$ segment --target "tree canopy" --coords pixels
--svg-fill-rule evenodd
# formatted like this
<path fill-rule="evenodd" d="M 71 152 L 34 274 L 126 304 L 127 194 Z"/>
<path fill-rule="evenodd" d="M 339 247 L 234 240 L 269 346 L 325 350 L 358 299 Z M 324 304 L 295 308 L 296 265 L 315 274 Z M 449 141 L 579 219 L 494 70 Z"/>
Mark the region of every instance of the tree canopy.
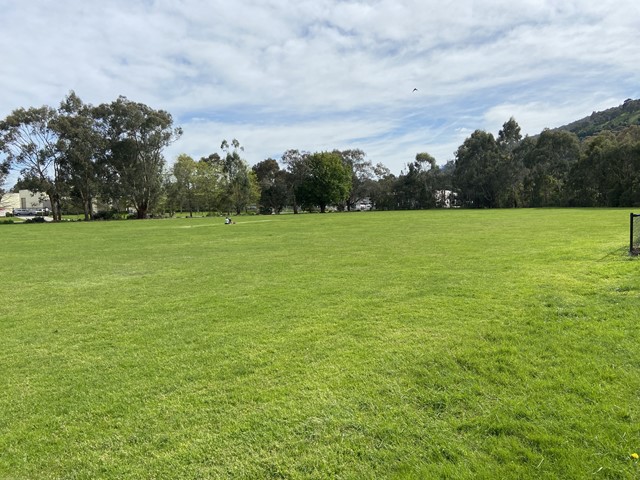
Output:
<path fill-rule="evenodd" d="M 309 152 L 297 149 L 287 149 L 279 160 L 268 158 L 250 167 L 244 156 L 244 149 L 237 139 L 221 141 L 218 151 L 196 160 L 182 153 L 168 165 L 162 152 L 183 134 L 169 113 L 120 96 L 114 101 L 94 106 L 85 103 L 71 91 L 56 109 L 47 106 L 16 109 L 0 122 L 0 182 L 13 170 L 21 173 L 16 187 L 46 192 L 51 201 L 54 219 L 59 220 L 63 209 L 78 208 L 87 220 L 94 217 L 96 208 L 118 211 L 134 208 L 137 219 L 158 212 L 241 212 L 256 208 L 259 213 L 280 213 L 290 206 L 295 214 L 305 210 L 326 212 L 329 205 L 339 210 L 353 210 L 361 201 L 380 209 L 422 209 L 448 207 L 489 208 L 572 206 L 640 206 L 640 125 L 633 124 L 638 117 L 638 101 L 627 100 L 625 104 L 556 130 L 544 129 L 539 135 L 522 137 L 520 126 L 512 116 L 496 134 L 476 129 L 455 151 L 454 158 L 441 165 L 426 151 L 418 152 L 397 176 L 381 163 L 374 164 L 361 149 Z M 579 138 L 586 130 L 596 133 Z"/>

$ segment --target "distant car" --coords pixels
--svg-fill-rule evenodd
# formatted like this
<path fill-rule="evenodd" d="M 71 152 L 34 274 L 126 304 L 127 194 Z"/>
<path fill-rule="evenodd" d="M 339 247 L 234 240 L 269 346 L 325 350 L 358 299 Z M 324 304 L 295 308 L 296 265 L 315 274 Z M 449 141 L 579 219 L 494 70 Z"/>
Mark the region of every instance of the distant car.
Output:
<path fill-rule="evenodd" d="M 49 214 L 48 208 L 13 208 L 13 216 L 45 216 Z"/>
<path fill-rule="evenodd" d="M 35 215 L 35 211 L 34 209 L 24 208 L 14 208 L 13 211 L 13 215 L 16 216 L 31 216 Z"/>

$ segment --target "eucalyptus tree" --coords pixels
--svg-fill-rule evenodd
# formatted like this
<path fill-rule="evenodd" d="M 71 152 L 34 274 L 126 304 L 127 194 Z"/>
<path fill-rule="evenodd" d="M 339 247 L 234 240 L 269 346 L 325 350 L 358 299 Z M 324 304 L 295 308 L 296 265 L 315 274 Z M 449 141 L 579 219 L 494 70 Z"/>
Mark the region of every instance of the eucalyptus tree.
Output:
<path fill-rule="evenodd" d="M 566 188 L 568 183 L 570 171 L 580 158 L 581 149 L 578 137 L 574 134 L 566 131 L 545 129 L 537 138 L 535 146 L 524 158 L 524 164 L 528 171 L 524 181 L 525 194 L 529 197 L 529 205 L 534 207 L 561 206 L 567 202 L 567 193 Z"/>
<path fill-rule="evenodd" d="M 309 156 L 306 161 L 307 165 L 307 172 L 301 185 L 299 190 L 299 194 L 302 198 L 303 204 L 308 206 L 317 205 L 322 213 L 326 212 L 326 206 L 333 204 L 339 204 L 343 202 L 347 199 L 351 186 L 352 177 L 351 172 L 344 164 L 340 155 L 334 152 L 317 152 Z"/>
<path fill-rule="evenodd" d="M 497 142 L 492 134 L 481 130 L 476 130 L 463 143 L 455 153 L 455 169 L 453 175 L 454 185 L 458 191 L 459 199 L 463 206 L 478 208 L 496 207 L 499 190 L 499 172 L 500 152 Z"/>
<path fill-rule="evenodd" d="M 609 184 L 617 187 L 612 193 L 612 206 L 640 206 L 640 125 L 632 125 L 619 132 L 616 136 L 616 144 L 615 156 L 612 160 L 613 168 L 609 169 L 611 176 Z"/>
<path fill-rule="evenodd" d="M 250 168 L 247 162 L 240 156 L 240 152 L 244 150 L 237 139 L 233 139 L 230 145 L 227 140 L 223 140 L 220 147 L 224 154 L 219 161 L 221 166 L 222 180 L 222 185 L 225 193 L 222 197 L 221 208 L 229 213 L 233 209 L 238 215 L 250 205 L 258 201 L 260 194 L 259 188 L 255 174 Z"/>
<path fill-rule="evenodd" d="M 56 110 L 48 106 L 41 107 L 21 108 L 15 110 L 0 122 L 0 149 L 5 155 L 5 171 L 10 166 L 19 170 L 22 177 L 32 185 L 37 185 L 38 189 L 46 193 L 50 199 L 54 221 L 59 221 L 61 217 L 60 207 L 64 184 L 61 166 L 61 155 L 58 145 L 58 135 L 54 127 L 58 114 Z"/>
<path fill-rule="evenodd" d="M 396 196 L 396 191 L 397 177 L 391 173 L 390 169 L 381 163 L 377 163 L 373 168 L 375 178 L 371 183 L 370 194 L 370 198 L 375 209 L 378 210 L 394 210 L 398 208 Z"/>
<path fill-rule="evenodd" d="M 0 203 L 2 199 L 2 198 L 6 192 L 5 193 L 4 186 L 5 182 L 10 171 L 9 164 L 8 160 L 3 160 L 0 164 Z"/>
<path fill-rule="evenodd" d="M 404 209 L 424 209 L 435 208 L 438 204 L 439 193 L 442 189 L 439 182 L 440 170 L 434 157 L 425 152 L 416 154 L 415 161 L 407 164 L 407 169 L 406 173 L 401 173 L 396 182 L 395 188 L 397 208 Z"/>
<path fill-rule="evenodd" d="M 612 172 L 614 165 L 617 147 L 617 142 L 614 134 L 609 131 L 604 131 L 592 137 L 587 138 L 583 143 L 580 156 L 571 169 L 567 185 L 567 197 L 569 206 L 595 207 L 600 206 L 616 206 L 612 200 L 612 194 L 616 189 L 617 182 L 612 182 L 613 177 Z"/>
<path fill-rule="evenodd" d="M 189 216 L 193 217 L 193 212 L 197 207 L 196 199 L 197 193 L 196 185 L 197 183 L 196 176 L 197 164 L 193 158 L 185 154 L 181 154 L 177 158 L 171 170 L 174 180 L 171 191 L 173 202 L 181 211 L 186 208 L 189 212 Z"/>
<path fill-rule="evenodd" d="M 213 157 L 202 158 L 196 163 L 195 170 L 195 187 L 197 204 L 202 209 L 209 212 L 220 210 L 226 193 L 223 187 L 223 176 L 221 164 L 214 160 L 220 157 L 215 153 Z"/>
<path fill-rule="evenodd" d="M 107 144 L 105 161 L 108 178 L 109 193 L 113 201 L 122 199 L 135 208 L 138 218 L 144 218 L 158 204 L 163 188 L 163 172 L 165 161 L 162 153 L 163 149 L 179 138 L 182 133 L 182 128 L 174 128 L 172 116 L 166 111 L 153 109 L 144 104 L 131 101 L 121 96 L 116 101 L 96 107 L 97 117 L 100 121 Z"/>
<path fill-rule="evenodd" d="M 287 173 L 287 184 L 290 198 L 290 202 L 293 208 L 294 214 L 298 214 L 300 206 L 300 190 L 308 174 L 308 159 L 311 153 L 295 149 L 291 149 L 284 152 L 280 161 L 285 165 Z"/>
<path fill-rule="evenodd" d="M 99 194 L 103 184 L 101 176 L 106 146 L 105 139 L 98 127 L 92 106 L 83 103 L 81 99 L 72 91 L 61 103 L 58 111 L 58 115 L 53 125 L 58 134 L 58 146 L 61 156 L 60 160 L 62 176 L 66 185 L 68 196 L 79 201 L 83 209 L 85 220 L 89 220 L 92 216 L 93 204 Z"/>
<path fill-rule="evenodd" d="M 504 123 L 502 128 L 499 132 L 496 141 L 500 155 L 496 173 L 497 177 L 498 187 L 496 202 L 496 207 L 520 207 L 524 205 L 523 192 L 524 188 L 523 184 L 526 171 L 520 154 L 522 142 L 521 128 L 512 116 L 508 121 Z"/>
<path fill-rule="evenodd" d="M 283 210 L 287 203 L 288 195 L 286 179 L 286 172 L 280 168 L 279 164 L 275 159 L 269 158 L 258 163 L 251 168 L 256 176 L 260 190 L 260 209 L 261 213 L 279 213 Z"/>
<path fill-rule="evenodd" d="M 370 180 L 374 179 L 374 171 L 372 162 L 366 159 L 366 155 L 361 149 L 350 149 L 348 150 L 335 150 L 332 152 L 340 155 L 344 165 L 351 173 L 351 186 L 344 206 L 347 210 L 351 211 L 357 203 L 365 198 L 370 197 L 371 191 L 370 189 L 371 185 Z"/>

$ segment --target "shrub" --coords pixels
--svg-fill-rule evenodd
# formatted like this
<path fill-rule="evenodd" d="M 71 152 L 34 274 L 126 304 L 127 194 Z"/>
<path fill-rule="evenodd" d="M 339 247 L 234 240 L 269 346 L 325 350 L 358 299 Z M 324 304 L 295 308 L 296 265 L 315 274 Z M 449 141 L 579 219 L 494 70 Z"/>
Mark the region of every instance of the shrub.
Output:
<path fill-rule="evenodd" d="M 94 214 L 93 215 L 93 219 L 96 220 L 118 220 L 122 219 L 122 214 L 121 214 L 116 210 L 111 210 L 99 211 Z"/>

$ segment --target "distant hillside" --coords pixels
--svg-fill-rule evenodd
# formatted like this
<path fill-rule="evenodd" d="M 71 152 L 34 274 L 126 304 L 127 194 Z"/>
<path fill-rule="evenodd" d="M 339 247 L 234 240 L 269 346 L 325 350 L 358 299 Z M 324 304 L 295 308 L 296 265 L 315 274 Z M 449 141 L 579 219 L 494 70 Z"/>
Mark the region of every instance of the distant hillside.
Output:
<path fill-rule="evenodd" d="M 603 130 L 618 131 L 632 125 L 640 125 L 640 100 L 627 99 L 622 105 L 599 112 L 594 112 L 589 116 L 556 129 L 559 130 L 566 130 L 574 133 L 581 139 L 597 134 Z"/>

